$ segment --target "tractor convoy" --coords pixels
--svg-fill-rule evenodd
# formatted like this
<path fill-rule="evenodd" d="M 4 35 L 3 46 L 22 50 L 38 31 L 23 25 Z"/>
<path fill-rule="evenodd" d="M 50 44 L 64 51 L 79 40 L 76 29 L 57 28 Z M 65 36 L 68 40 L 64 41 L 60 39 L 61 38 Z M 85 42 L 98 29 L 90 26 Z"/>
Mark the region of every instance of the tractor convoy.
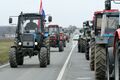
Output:
<path fill-rule="evenodd" d="M 111 9 L 111 2 L 117 3 L 118 0 L 105 0 L 105 9 L 100 11 L 95 11 L 93 16 L 93 20 L 87 20 L 83 22 L 83 26 L 79 31 L 78 46 L 77 44 L 78 49 L 78 53 L 85 53 L 85 59 L 90 61 L 90 67 L 91 71 L 95 71 L 95 76 L 96 80 L 120 80 L 120 13 L 118 9 Z M 38 13 L 25 13 L 21 12 L 21 13 L 18 17 L 18 19 L 14 42 L 14 45 L 10 47 L 9 55 L 9 59 L 10 67 L 12 68 L 16 68 L 23 65 L 24 63 L 24 57 L 29 56 L 30 58 L 37 55 L 38 56 L 39 64 L 40 67 L 47 67 L 47 65 L 50 65 L 50 57 L 51 51 L 50 53 L 51 48 L 57 48 L 59 52 L 63 52 L 70 41 L 70 34 L 74 32 L 75 28 L 70 27 L 70 29 L 64 28 L 57 24 L 49 24 L 48 26 L 44 25 L 46 24 L 45 16 Z M 13 24 L 13 17 L 16 17 L 14 16 L 10 16 L 9 21 L 10 24 Z M 52 16 L 48 16 L 48 23 L 52 22 Z"/>
<path fill-rule="evenodd" d="M 90 25 L 89 21 L 87 21 L 83 22 L 83 33 L 82 37 L 81 34 L 78 41 L 78 50 L 79 52 L 83 52 L 85 53 L 85 57 L 88 61 L 90 58 L 90 69 L 93 71 L 95 71 L 95 76 L 96 80 L 120 80 L 120 54 L 119 56 L 120 51 L 119 47 L 120 45 L 119 41 L 120 37 L 120 22 L 119 24 L 120 15 L 119 17 L 120 13 L 119 10 L 115 9 L 111 9 L 111 2 L 117 3 L 116 0 L 106 0 L 105 3 L 105 9 L 101 11 L 98 11 L 94 12 L 93 20 L 91 21 L 92 25 Z"/>
<path fill-rule="evenodd" d="M 64 47 L 66 47 L 66 39 L 63 30 L 63 28 L 58 26 L 59 25 L 48 25 L 48 27 L 45 27 L 45 21 L 46 21 L 44 16 L 37 13 L 24 13 L 20 12 L 22 13 L 18 16 L 18 24 L 16 30 L 16 35 L 14 40 L 14 44 L 11 48 L 9 52 L 9 61 L 11 68 L 15 68 L 19 66 L 17 65 L 23 65 L 24 61 L 24 57 L 27 56 L 31 57 L 37 55 L 40 63 L 40 67 L 48 67 L 46 66 L 50 64 L 50 47 L 57 47 L 59 48 L 59 52 L 64 51 Z M 14 23 L 13 22 L 13 17 L 15 16 L 10 16 L 9 21 L 10 24 Z M 49 16 L 48 19 L 49 22 L 51 22 L 53 17 Z"/>

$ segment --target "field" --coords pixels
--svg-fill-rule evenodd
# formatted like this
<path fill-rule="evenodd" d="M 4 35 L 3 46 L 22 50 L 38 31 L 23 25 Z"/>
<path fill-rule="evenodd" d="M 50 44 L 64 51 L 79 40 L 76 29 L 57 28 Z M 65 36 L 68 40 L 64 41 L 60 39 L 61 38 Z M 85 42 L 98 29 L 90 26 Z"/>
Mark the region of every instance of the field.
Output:
<path fill-rule="evenodd" d="M 0 65 L 8 62 L 9 58 L 8 55 L 10 54 L 8 54 L 10 47 L 13 43 L 13 40 L 0 40 Z"/>

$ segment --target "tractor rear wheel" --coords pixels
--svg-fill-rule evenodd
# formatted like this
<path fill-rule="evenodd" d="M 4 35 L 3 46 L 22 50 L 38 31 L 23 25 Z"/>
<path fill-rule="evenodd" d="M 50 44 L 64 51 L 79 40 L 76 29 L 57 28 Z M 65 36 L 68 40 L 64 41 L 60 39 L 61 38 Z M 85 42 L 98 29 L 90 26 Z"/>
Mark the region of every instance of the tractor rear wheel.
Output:
<path fill-rule="evenodd" d="M 85 44 L 85 40 L 81 39 L 81 52 L 84 53 L 85 53 L 85 49 L 86 45 Z"/>
<path fill-rule="evenodd" d="M 78 51 L 80 54 L 81 50 L 81 39 L 79 37 L 78 42 Z"/>
<path fill-rule="evenodd" d="M 89 43 L 90 42 L 86 41 L 86 45 L 85 56 L 86 60 L 89 60 Z"/>
<path fill-rule="evenodd" d="M 64 47 L 66 47 L 66 41 L 64 41 Z"/>
<path fill-rule="evenodd" d="M 40 63 L 40 67 L 47 67 L 47 48 L 45 47 L 41 47 L 40 54 L 39 52 L 38 56 Z"/>
<path fill-rule="evenodd" d="M 48 57 L 47 62 L 48 65 L 50 65 L 50 48 L 49 46 L 47 57 Z"/>
<path fill-rule="evenodd" d="M 96 79 L 99 80 L 105 80 L 106 74 L 106 59 L 107 61 L 106 56 L 106 47 L 103 45 L 96 45 L 95 48 L 95 71 Z"/>
<path fill-rule="evenodd" d="M 16 55 L 16 48 L 11 48 L 9 54 L 9 59 L 10 67 L 13 68 L 17 68 L 17 64 Z"/>
<path fill-rule="evenodd" d="M 92 41 L 90 47 L 90 52 L 91 50 L 90 56 L 91 54 L 90 61 L 90 67 L 91 71 L 94 71 L 94 65 L 95 53 L 95 43 L 96 42 Z"/>
<path fill-rule="evenodd" d="M 59 52 L 65 51 L 64 50 L 63 42 L 61 40 L 59 43 Z"/>

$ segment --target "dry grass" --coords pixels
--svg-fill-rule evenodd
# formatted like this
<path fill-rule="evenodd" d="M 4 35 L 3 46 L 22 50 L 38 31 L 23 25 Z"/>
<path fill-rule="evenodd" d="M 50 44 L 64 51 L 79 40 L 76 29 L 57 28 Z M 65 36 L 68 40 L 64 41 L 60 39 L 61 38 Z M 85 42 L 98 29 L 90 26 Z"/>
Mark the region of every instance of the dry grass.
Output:
<path fill-rule="evenodd" d="M 8 62 L 9 56 L 8 55 L 10 54 L 8 54 L 10 47 L 13 43 L 13 40 L 7 40 L 9 39 L 5 40 L 0 40 L 0 64 L 4 64 L 4 63 Z"/>

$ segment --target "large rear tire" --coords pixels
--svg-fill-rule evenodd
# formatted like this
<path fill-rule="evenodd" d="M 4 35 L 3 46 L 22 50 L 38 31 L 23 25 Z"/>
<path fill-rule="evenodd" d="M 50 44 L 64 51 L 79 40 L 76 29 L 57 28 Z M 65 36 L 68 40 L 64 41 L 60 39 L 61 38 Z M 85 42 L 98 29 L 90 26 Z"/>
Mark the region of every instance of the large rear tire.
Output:
<path fill-rule="evenodd" d="M 38 57 L 40 62 L 40 67 L 47 67 L 47 48 L 46 47 L 42 47 L 39 54 L 38 53 Z"/>
<path fill-rule="evenodd" d="M 63 42 L 61 40 L 59 43 L 59 52 L 65 51 L 64 50 Z"/>
<path fill-rule="evenodd" d="M 95 48 L 95 71 L 96 79 L 99 80 L 105 80 L 106 76 L 106 70 L 107 72 L 106 67 L 106 59 L 107 61 L 106 56 L 107 53 L 105 45 L 96 45 Z"/>
<path fill-rule="evenodd" d="M 13 68 L 17 68 L 17 64 L 16 55 L 16 48 L 11 48 L 9 54 L 9 59 L 10 67 Z"/>
<path fill-rule="evenodd" d="M 64 41 L 64 47 L 66 47 L 66 41 Z"/>
<path fill-rule="evenodd" d="M 95 43 L 96 42 L 92 41 L 90 47 L 91 45 L 90 49 L 91 53 L 88 53 L 91 55 L 90 60 L 90 67 L 91 71 L 94 71 L 95 67 L 94 69 L 94 65 L 95 53 Z"/>
<path fill-rule="evenodd" d="M 85 56 L 86 60 L 89 60 L 89 41 L 86 41 L 86 45 Z"/>
<path fill-rule="evenodd" d="M 50 65 L 50 48 L 49 46 L 47 57 L 48 57 L 47 62 L 48 65 Z"/>
<path fill-rule="evenodd" d="M 82 39 L 81 40 L 81 52 L 84 53 L 85 53 L 85 52 L 86 42 L 85 44 L 86 41 Z"/>
<path fill-rule="evenodd" d="M 80 54 L 81 50 L 81 39 L 79 37 L 78 42 L 78 51 Z"/>

